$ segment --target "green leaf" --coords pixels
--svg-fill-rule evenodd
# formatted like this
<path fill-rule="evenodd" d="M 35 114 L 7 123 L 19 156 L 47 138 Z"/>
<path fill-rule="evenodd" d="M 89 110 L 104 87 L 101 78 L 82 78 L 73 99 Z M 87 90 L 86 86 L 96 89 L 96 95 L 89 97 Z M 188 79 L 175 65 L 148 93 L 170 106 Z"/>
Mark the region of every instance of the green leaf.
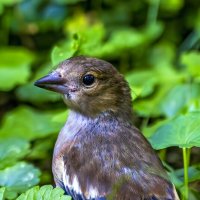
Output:
<path fill-rule="evenodd" d="M 23 194 L 22 194 L 15 200 L 41 200 L 39 199 L 46 200 L 71 200 L 71 197 L 69 196 L 64 195 L 64 191 L 60 188 L 54 188 L 50 185 L 46 185 L 39 188 L 39 186 L 34 187 L 30 189 Z"/>
<path fill-rule="evenodd" d="M 65 29 L 66 32 L 69 36 L 66 41 L 62 41 L 62 44 L 58 45 L 54 47 L 51 54 L 51 58 L 53 65 L 55 65 L 64 60 L 68 58 L 78 54 L 92 56 L 97 56 L 99 53 L 99 49 L 101 46 L 101 42 L 104 35 L 104 28 L 102 24 L 103 23 L 96 22 L 92 24 L 91 24 L 89 19 L 84 13 L 80 12 L 79 12 L 73 17 L 67 21 Z"/>
<path fill-rule="evenodd" d="M 76 40 L 72 38 L 72 39 L 67 42 L 64 42 L 64 40 L 62 45 L 56 45 L 53 49 L 51 53 L 51 59 L 52 63 L 54 66 L 66 59 L 71 57 L 75 54 L 79 47 L 80 43 L 80 41 L 78 40 Z"/>
<path fill-rule="evenodd" d="M 192 84 L 185 84 L 177 85 L 173 88 L 166 94 L 164 99 L 161 102 L 160 106 L 163 112 L 167 117 L 171 117 L 175 115 L 185 108 L 187 105 L 189 109 L 192 100 L 193 100 L 200 97 L 200 84 L 194 83 Z"/>
<path fill-rule="evenodd" d="M 64 121 L 65 122 L 68 116 L 69 112 L 69 110 L 65 111 L 62 111 L 54 115 L 52 119 L 52 122 L 57 123 L 62 123 L 62 125 Z"/>
<path fill-rule="evenodd" d="M 172 12 L 176 12 L 182 8 L 184 4 L 184 0 L 163 0 L 165 1 L 160 1 L 161 9 L 164 10 Z"/>
<path fill-rule="evenodd" d="M 56 138 L 54 138 L 52 137 L 50 141 L 49 138 L 43 138 L 39 140 L 37 140 L 34 144 L 34 145 L 31 150 L 30 155 L 29 153 L 28 158 L 40 160 L 38 159 L 45 159 L 49 157 L 50 155 L 49 153 L 53 147 L 55 143 Z"/>
<path fill-rule="evenodd" d="M 155 60 L 151 62 L 155 64 L 155 65 L 153 69 L 133 72 L 131 73 L 126 77 L 130 85 L 133 92 L 132 96 L 134 97 L 136 92 L 137 97 L 135 102 L 134 103 L 134 109 L 139 115 L 147 117 L 148 116 L 154 117 L 164 115 L 168 116 L 169 112 L 166 108 L 167 104 L 162 102 L 166 102 L 166 97 L 171 90 L 174 86 L 175 85 L 183 81 L 184 77 L 184 74 L 179 73 L 175 71 L 169 63 L 161 62 L 159 67 L 157 64 L 157 60 Z M 139 99 L 139 97 L 147 97 L 145 98 Z M 173 98 L 171 99 L 169 100 L 173 100 Z M 153 56 L 156 57 L 156 55 Z M 157 90 L 154 89 L 157 88 Z"/>
<path fill-rule="evenodd" d="M 3 188 L 0 188 L 0 200 L 4 200 L 5 187 L 1 187 Z"/>
<path fill-rule="evenodd" d="M 35 159 L 44 159 L 49 156 L 49 153 L 53 147 L 56 139 L 56 134 L 55 136 L 51 136 L 51 140 L 49 140 L 48 136 L 47 138 L 43 138 L 39 140 L 39 139 L 35 142 L 33 147 L 29 155 L 28 154 L 28 158 Z M 54 115 L 52 118 L 52 122 L 55 123 L 61 123 L 63 124 L 66 120 L 68 113 L 68 112 L 64 111 Z"/>
<path fill-rule="evenodd" d="M 18 87 L 16 91 L 16 94 L 19 100 L 23 101 L 27 101 L 38 105 L 39 103 L 50 102 L 54 102 L 59 100 L 60 99 L 60 95 L 56 93 L 46 90 L 42 90 L 42 89 L 35 86 L 34 87 L 34 82 L 38 79 L 49 73 L 52 69 L 52 64 L 48 63 L 44 64 L 45 65 L 40 66 L 35 75 L 33 79 L 28 83 L 24 85 Z"/>
<path fill-rule="evenodd" d="M 0 49 L 0 55 L 1 59 L 0 60 L 0 72 L 1 76 L 0 81 L 0 90 L 4 91 L 8 91 L 10 90 L 17 85 L 26 83 L 28 79 L 31 72 L 30 69 L 30 64 L 32 63 L 33 59 L 33 55 L 28 50 L 21 48 L 13 47 L 8 48 Z"/>
<path fill-rule="evenodd" d="M 35 185 L 39 182 L 40 171 L 32 165 L 24 162 L 21 162 L 11 167 L 8 167 L 3 170 L 0 170 L 0 186 L 2 186 L 6 187 L 6 196 L 14 196 L 18 193 L 26 191 L 29 188 Z"/>
<path fill-rule="evenodd" d="M 176 187 L 180 188 L 184 186 L 184 169 L 182 168 L 177 170 L 170 169 L 169 175 L 172 181 L 175 185 Z M 190 166 L 188 169 L 188 181 L 190 182 L 199 181 L 200 179 L 200 166 L 198 165 L 194 166 Z"/>
<path fill-rule="evenodd" d="M 168 69 L 174 70 L 174 67 L 170 67 L 172 66 L 176 55 L 175 48 L 174 44 L 167 42 L 160 42 L 153 46 L 149 53 L 148 59 L 151 66 L 155 68 L 155 66 L 158 70 L 162 71 L 163 67 L 168 66 Z M 170 78 L 172 77 L 168 77 L 166 78 Z"/>
<path fill-rule="evenodd" d="M 12 165 L 18 160 L 21 158 L 22 158 L 29 152 L 29 148 L 30 146 L 28 142 L 24 140 L 15 138 L 10 138 L 6 139 L 0 139 L 0 169 L 2 169 L 6 167 L 7 166 Z"/>
<path fill-rule="evenodd" d="M 161 109 L 160 104 L 165 97 L 165 96 L 169 91 L 171 87 L 172 87 L 170 83 L 169 84 L 163 85 L 151 96 L 148 98 L 136 100 L 133 105 L 134 110 L 141 116 L 150 117 L 150 116 L 153 117 L 161 116 L 163 114 Z"/>
<path fill-rule="evenodd" d="M 194 146 L 200 147 L 200 112 L 192 112 L 185 115 L 181 115 L 170 120 L 165 124 L 158 128 L 154 135 L 150 138 L 150 141 L 152 145 L 155 149 L 162 149 L 167 147 L 176 146 L 183 148 L 183 147 L 190 148 Z"/>
<path fill-rule="evenodd" d="M 130 28 L 122 28 L 124 29 L 120 29 L 113 32 L 107 42 L 103 44 L 101 43 L 97 45 L 97 44 L 93 46 L 93 51 L 92 51 L 89 49 L 85 52 L 91 56 L 101 57 L 108 58 L 117 58 L 125 54 L 124 53 L 124 52 L 135 48 L 142 44 L 144 42 L 144 38 L 142 34 L 138 31 L 134 29 Z M 126 38 L 126 42 L 123 42 L 125 41 L 121 38 Z M 116 50 L 117 48 L 117 52 Z"/>
<path fill-rule="evenodd" d="M 112 48 L 119 49 L 117 50 L 121 51 L 121 49 L 125 49 L 132 48 L 137 46 L 143 42 L 143 38 L 141 34 L 137 30 L 129 28 L 119 30 L 115 30 L 112 34 L 109 41 L 108 41 L 107 45 L 112 45 Z M 126 42 L 124 44 L 124 40 L 121 38 L 126 38 Z"/>
<path fill-rule="evenodd" d="M 191 166 L 188 168 L 188 172 L 189 180 L 187 181 L 192 182 L 200 180 L 200 166 L 196 165 L 198 166 Z M 184 180 L 184 170 L 183 168 L 181 169 L 175 170 L 175 174 L 182 182 L 183 184 Z"/>
<path fill-rule="evenodd" d="M 141 32 L 140 34 L 143 34 L 143 40 L 145 41 L 143 41 L 145 44 L 151 42 L 159 37 L 162 33 L 164 29 L 164 27 L 162 23 L 160 22 L 155 22 L 157 23 L 152 23 L 147 25 Z"/>
<path fill-rule="evenodd" d="M 161 120 L 157 121 L 150 125 L 146 126 L 145 125 L 142 129 L 142 132 L 145 136 L 146 137 L 148 138 L 151 137 L 160 126 L 167 123 L 169 120 L 170 119 L 163 119 L 165 120 Z"/>
<path fill-rule="evenodd" d="M 1 0 L 0 4 L 9 5 L 13 5 L 22 1 L 23 0 Z"/>
<path fill-rule="evenodd" d="M 199 71 L 200 65 L 200 53 L 196 51 L 193 51 L 191 52 L 182 54 L 181 59 L 181 63 L 185 65 L 188 72 L 193 76 L 200 76 L 200 69 Z"/>
<path fill-rule="evenodd" d="M 53 118 L 58 114 L 63 112 L 58 111 L 44 112 L 40 112 L 33 109 L 29 107 L 21 106 L 10 112 L 6 114 L 4 119 L 3 124 L 0 130 L 0 136 L 1 138 L 8 137 L 16 137 L 23 138 L 28 140 L 32 140 L 38 138 L 42 138 L 54 133 L 58 133 L 63 125 L 65 120 L 62 117 L 63 121 L 53 121 Z"/>
<path fill-rule="evenodd" d="M 33 82 L 21 86 L 17 89 L 16 94 L 19 100 L 23 101 L 27 101 L 38 105 L 39 103 L 50 102 L 54 102 L 59 100 L 60 99 L 60 95 L 56 94 L 56 93 L 45 90 L 40 89 L 42 88 L 35 87 L 33 86 Z"/>
<path fill-rule="evenodd" d="M 149 70 L 150 71 L 145 70 L 147 71 L 141 71 L 129 73 L 126 77 L 126 79 L 131 87 L 133 87 L 132 91 L 134 91 L 134 88 L 140 88 L 139 93 L 136 94 L 138 98 L 139 96 L 144 97 L 151 94 L 154 90 L 155 85 L 158 83 L 158 79 L 155 75 L 154 77 L 154 72 Z"/>

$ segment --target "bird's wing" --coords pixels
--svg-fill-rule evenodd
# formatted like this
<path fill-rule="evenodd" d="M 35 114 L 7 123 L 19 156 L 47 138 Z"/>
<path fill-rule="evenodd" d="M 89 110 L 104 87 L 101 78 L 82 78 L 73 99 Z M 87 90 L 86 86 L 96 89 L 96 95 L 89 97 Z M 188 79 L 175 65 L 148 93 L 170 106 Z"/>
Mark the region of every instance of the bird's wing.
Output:
<path fill-rule="evenodd" d="M 180 200 L 177 193 L 175 188 L 173 184 L 173 186 L 172 189 L 167 192 L 171 193 L 171 198 L 165 198 L 157 196 L 155 196 L 153 195 L 154 196 L 149 195 L 151 196 L 144 199 L 145 200 Z"/>
<path fill-rule="evenodd" d="M 73 189 L 69 189 L 66 185 L 64 188 L 65 192 L 66 195 L 70 195 L 73 199 L 74 200 L 107 200 L 106 197 L 101 197 L 89 198 L 89 199 L 84 197 L 84 196 L 85 195 L 81 194 L 76 193 Z"/>

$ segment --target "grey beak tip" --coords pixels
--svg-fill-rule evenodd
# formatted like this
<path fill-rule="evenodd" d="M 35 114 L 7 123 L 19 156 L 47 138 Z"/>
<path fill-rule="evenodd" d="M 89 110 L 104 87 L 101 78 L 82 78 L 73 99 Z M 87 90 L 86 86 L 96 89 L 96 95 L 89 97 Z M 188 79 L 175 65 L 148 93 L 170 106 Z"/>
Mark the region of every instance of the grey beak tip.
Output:
<path fill-rule="evenodd" d="M 34 86 L 39 86 L 38 80 L 34 82 Z"/>
<path fill-rule="evenodd" d="M 34 82 L 34 86 L 41 87 L 44 83 L 43 78 L 42 78 L 40 79 L 39 79 Z"/>
<path fill-rule="evenodd" d="M 65 81 L 65 79 L 61 77 L 58 73 L 54 73 L 52 74 L 53 73 L 49 74 L 48 75 L 41 78 L 35 81 L 34 84 L 36 86 L 44 89 L 49 90 L 60 93 L 64 94 L 66 91 L 66 86 L 64 85 Z"/>

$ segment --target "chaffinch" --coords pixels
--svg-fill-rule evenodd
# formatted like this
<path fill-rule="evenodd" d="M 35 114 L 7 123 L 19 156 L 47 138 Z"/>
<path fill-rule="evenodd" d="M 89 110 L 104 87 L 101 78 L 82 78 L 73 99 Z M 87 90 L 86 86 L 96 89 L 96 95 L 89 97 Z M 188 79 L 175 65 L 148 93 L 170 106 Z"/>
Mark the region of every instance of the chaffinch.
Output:
<path fill-rule="evenodd" d="M 160 160 L 147 140 L 133 124 L 132 101 L 128 84 L 120 73 L 109 63 L 103 60 L 82 56 L 78 56 L 66 60 L 60 63 L 56 69 L 46 76 L 34 82 L 36 86 L 57 92 L 62 94 L 64 101 L 70 110 L 70 112 L 66 123 L 60 132 L 54 150 L 52 167 L 54 178 L 56 185 L 64 189 L 66 193 L 72 196 L 74 200 L 106 200 L 110 199 L 117 200 L 179 200 L 177 194 L 164 169 Z"/>

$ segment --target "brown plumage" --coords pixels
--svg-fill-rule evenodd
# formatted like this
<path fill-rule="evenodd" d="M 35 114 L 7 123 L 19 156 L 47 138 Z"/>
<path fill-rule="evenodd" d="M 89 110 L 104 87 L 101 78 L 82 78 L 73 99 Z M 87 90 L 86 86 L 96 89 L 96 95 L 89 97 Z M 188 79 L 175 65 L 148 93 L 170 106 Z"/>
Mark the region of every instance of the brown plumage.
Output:
<path fill-rule="evenodd" d="M 99 59 L 80 56 L 68 59 L 58 65 L 58 67 L 53 72 L 37 81 L 34 85 L 61 93 L 65 102 L 71 110 L 67 121 L 59 135 L 55 146 L 52 165 L 54 178 L 56 185 L 62 188 L 76 200 L 90 200 L 88 199 L 99 200 L 111 199 L 116 200 L 178 200 L 178 196 L 163 167 L 161 162 L 149 143 L 145 138 L 133 124 L 130 89 L 123 77 L 110 63 Z"/>

